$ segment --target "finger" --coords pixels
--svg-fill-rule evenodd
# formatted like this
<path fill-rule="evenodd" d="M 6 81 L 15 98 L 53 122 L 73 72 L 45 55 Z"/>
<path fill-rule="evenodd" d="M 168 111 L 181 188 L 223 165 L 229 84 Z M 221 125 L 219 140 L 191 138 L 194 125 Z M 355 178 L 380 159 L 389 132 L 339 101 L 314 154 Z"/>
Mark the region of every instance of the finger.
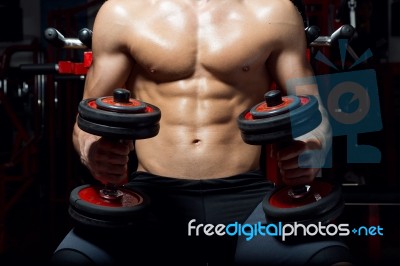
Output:
<path fill-rule="evenodd" d="M 127 164 L 129 160 L 129 156 L 127 155 L 118 155 L 110 153 L 108 151 L 103 153 L 101 152 L 99 152 L 94 155 L 93 156 L 93 160 L 98 164 L 106 164 L 123 165 Z"/>
<path fill-rule="evenodd" d="M 92 168 L 92 174 L 95 178 L 103 183 L 111 183 L 118 184 L 127 178 L 127 166 L 119 167 L 113 167 L 112 165 L 104 166 L 98 166 L 98 165 L 94 168 Z"/>
<path fill-rule="evenodd" d="M 277 159 L 280 160 L 288 160 L 297 157 L 306 150 L 307 147 L 305 142 L 301 141 L 297 141 L 295 140 L 291 142 L 290 145 L 283 147 L 279 147 L 277 150 Z"/>
<path fill-rule="evenodd" d="M 291 158 L 292 159 L 280 160 L 278 162 L 278 167 L 283 170 L 286 170 L 298 168 L 316 168 L 320 167 L 320 164 L 316 164 L 316 160 L 317 162 L 320 155 L 321 157 L 320 152 L 306 151 L 302 153 L 297 157 Z"/>
<path fill-rule="evenodd" d="M 290 158 L 292 159 L 283 160 L 279 160 L 278 163 L 278 167 L 285 170 L 289 169 L 300 168 L 322 168 L 325 160 L 325 158 L 321 150 L 307 150 L 301 153 L 300 153 L 298 157 Z"/>
<path fill-rule="evenodd" d="M 97 163 L 95 167 L 96 176 L 97 175 L 105 176 L 110 175 L 124 175 L 126 174 L 128 169 L 127 164 L 123 165 L 119 164 L 101 163 Z"/>
<path fill-rule="evenodd" d="M 304 176 L 293 179 L 289 179 L 283 178 L 282 181 L 283 181 L 285 185 L 292 186 L 297 186 L 310 184 L 313 180 L 313 178 L 308 176 Z"/>
<path fill-rule="evenodd" d="M 294 157 L 296 158 L 293 158 L 285 160 L 279 160 L 278 163 L 278 167 L 282 170 L 287 170 L 299 168 L 299 161 L 298 157 Z"/>
<path fill-rule="evenodd" d="M 122 139 L 118 141 L 119 143 L 127 145 L 129 147 L 133 146 L 133 142 L 134 144 L 133 140 L 126 139 Z"/>
<path fill-rule="evenodd" d="M 283 182 L 288 185 L 292 185 L 307 184 L 313 181 L 318 169 L 310 168 L 298 168 L 296 169 L 284 170 L 280 170 L 281 177 Z"/>
<path fill-rule="evenodd" d="M 121 155 L 126 155 L 130 153 L 130 146 L 129 142 L 122 141 L 122 142 L 118 140 L 114 140 L 107 138 L 102 138 L 99 140 L 99 144 L 98 147 L 99 151 L 105 151 Z"/>
<path fill-rule="evenodd" d="M 100 175 L 96 175 L 96 179 L 100 181 L 101 183 L 106 184 L 110 184 L 121 185 L 126 183 L 127 181 L 127 175 L 104 175 L 106 176 Z"/>
<path fill-rule="evenodd" d="M 298 162 L 299 168 L 322 168 L 324 165 L 326 157 L 326 153 L 325 155 L 323 150 L 307 150 L 305 151 L 299 155 Z"/>

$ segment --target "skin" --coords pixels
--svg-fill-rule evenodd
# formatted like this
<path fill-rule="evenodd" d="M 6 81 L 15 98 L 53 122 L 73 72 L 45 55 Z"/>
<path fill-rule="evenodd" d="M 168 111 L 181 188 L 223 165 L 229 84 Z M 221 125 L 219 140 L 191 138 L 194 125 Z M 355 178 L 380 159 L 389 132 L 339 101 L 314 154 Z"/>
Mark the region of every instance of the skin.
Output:
<path fill-rule="evenodd" d="M 138 157 L 138 170 L 168 177 L 191 179 L 206 179 L 226 177 L 259 168 L 260 147 L 243 143 L 236 120 L 241 112 L 263 101 L 263 94 L 270 89 L 273 82 L 286 94 L 286 81 L 296 78 L 309 77 L 314 75 L 306 57 L 306 42 L 304 34 L 304 24 L 298 11 L 289 0 L 254 0 L 250 1 L 230 0 L 211 1 L 175 0 L 107 0 L 98 12 L 93 29 L 92 51 L 94 60 L 87 74 L 83 98 L 110 96 L 115 88 L 124 87 L 132 91 L 132 97 L 158 106 L 162 113 L 159 133 L 155 138 L 135 141 L 135 148 L 130 141 L 119 143 L 83 132 L 75 125 L 73 135 L 73 142 L 83 164 L 87 166 L 95 178 L 104 183 L 109 182 L 119 184 L 126 182 L 128 155 L 134 148 Z M 283 149 L 274 149 L 272 154 L 277 159 L 283 181 L 288 185 L 304 184 L 312 181 L 320 169 L 314 168 L 299 168 L 298 155 L 307 150 L 321 148 L 325 140 L 317 134 L 307 134 L 306 138 L 301 138 L 292 145 Z M 317 86 L 299 86 L 295 93 L 318 95 Z M 321 136 L 329 136 L 330 129 L 325 116 L 324 121 L 315 131 Z"/>

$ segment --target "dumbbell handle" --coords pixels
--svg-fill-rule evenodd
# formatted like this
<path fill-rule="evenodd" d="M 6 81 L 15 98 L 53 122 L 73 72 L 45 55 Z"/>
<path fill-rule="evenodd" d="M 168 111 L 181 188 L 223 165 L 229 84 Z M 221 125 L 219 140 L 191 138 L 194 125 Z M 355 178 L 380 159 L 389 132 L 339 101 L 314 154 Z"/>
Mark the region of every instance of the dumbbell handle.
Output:
<path fill-rule="evenodd" d="M 104 185 L 104 188 L 100 189 L 100 196 L 105 199 L 110 200 L 116 200 L 121 198 L 123 194 L 119 189 L 117 185 L 110 183 L 108 183 Z"/>
<path fill-rule="evenodd" d="M 118 186 L 114 184 L 110 183 L 106 184 L 104 188 L 100 190 L 100 194 L 103 198 L 111 200 L 120 199 L 123 194 L 118 188 Z M 123 103 L 128 103 L 130 99 L 130 93 L 128 90 L 124 89 L 117 89 L 119 90 L 114 90 L 113 94 L 113 98 L 114 102 Z M 124 139 L 118 139 L 119 143 L 124 143 Z"/>
<path fill-rule="evenodd" d="M 121 198 L 123 194 L 123 192 L 121 192 L 119 188 L 121 186 L 111 183 L 106 183 L 102 189 L 100 189 L 100 196 L 105 199 L 112 200 L 116 200 Z M 119 143 L 123 143 L 126 141 L 122 139 L 119 139 L 118 141 Z"/>
<path fill-rule="evenodd" d="M 308 187 L 305 183 L 304 185 L 299 185 L 291 186 L 291 188 L 289 191 L 289 196 L 293 198 L 300 198 L 304 196 L 308 191 Z M 278 144 L 279 148 L 290 147 L 288 146 L 293 145 L 294 141 L 295 140 L 291 139 L 284 142 L 282 142 Z"/>
<path fill-rule="evenodd" d="M 267 161 L 268 165 L 267 164 L 267 169 L 269 169 L 269 178 L 278 185 L 282 184 L 282 178 L 280 178 L 280 172 L 279 174 L 278 164 L 275 156 L 271 156 Z M 267 92 L 264 96 L 266 105 L 270 107 L 275 107 L 281 105 L 283 102 L 282 93 L 278 90 L 272 90 Z M 294 143 L 294 140 L 289 136 L 285 138 L 280 140 L 274 144 L 277 149 L 280 149 L 288 147 Z M 294 186 L 291 190 L 293 198 L 303 194 L 307 188 L 301 185 L 299 186 Z M 270 154 L 272 148 L 271 143 L 269 147 L 270 151 L 266 154 Z"/>

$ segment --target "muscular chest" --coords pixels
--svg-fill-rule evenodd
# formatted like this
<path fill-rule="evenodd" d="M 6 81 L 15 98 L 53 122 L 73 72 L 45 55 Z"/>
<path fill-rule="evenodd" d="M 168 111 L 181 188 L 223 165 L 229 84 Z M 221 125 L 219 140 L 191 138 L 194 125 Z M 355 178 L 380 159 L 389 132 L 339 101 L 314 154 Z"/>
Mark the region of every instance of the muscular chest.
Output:
<path fill-rule="evenodd" d="M 140 67 L 151 74 L 177 79 L 195 74 L 197 70 L 204 69 L 217 75 L 226 75 L 232 73 L 249 71 L 251 68 L 260 67 L 268 57 L 270 46 L 263 35 L 264 29 L 252 18 L 246 12 L 235 9 L 229 10 L 220 9 L 199 10 L 181 7 L 175 7 L 165 8 L 159 7 L 155 15 L 137 21 L 132 29 L 136 37 L 137 42 L 132 45 L 131 52 L 137 63 Z"/>

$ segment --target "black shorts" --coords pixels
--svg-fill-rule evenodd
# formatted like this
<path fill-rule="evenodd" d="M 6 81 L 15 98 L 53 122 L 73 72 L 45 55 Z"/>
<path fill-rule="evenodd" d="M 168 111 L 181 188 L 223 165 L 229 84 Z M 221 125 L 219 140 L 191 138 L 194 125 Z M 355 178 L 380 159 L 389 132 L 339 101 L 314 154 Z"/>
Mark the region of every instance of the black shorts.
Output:
<path fill-rule="evenodd" d="M 349 260 L 347 249 L 343 242 L 336 239 L 323 239 L 294 245 L 284 243 L 275 237 L 267 236 L 255 236 L 250 240 L 244 235 L 217 234 L 215 230 L 204 231 L 205 226 L 215 229 L 217 225 L 267 223 L 260 204 L 266 193 L 274 188 L 259 170 L 224 178 L 205 180 L 192 180 L 164 177 L 142 172 L 133 173 L 130 181 L 125 187 L 141 191 L 150 197 L 149 214 L 140 228 L 117 234 L 102 234 L 101 230 L 97 232 L 82 230 L 75 228 L 70 232 L 56 250 L 53 260 L 55 263 L 62 255 L 63 251 L 70 252 L 75 251 L 96 265 L 156 265 L 160 261 L 167 265 L 305 265 L 322 251 L 331 249 L 336 251 L 333 257 L 331 253 L 323 255 L 330 263 Z"/>

